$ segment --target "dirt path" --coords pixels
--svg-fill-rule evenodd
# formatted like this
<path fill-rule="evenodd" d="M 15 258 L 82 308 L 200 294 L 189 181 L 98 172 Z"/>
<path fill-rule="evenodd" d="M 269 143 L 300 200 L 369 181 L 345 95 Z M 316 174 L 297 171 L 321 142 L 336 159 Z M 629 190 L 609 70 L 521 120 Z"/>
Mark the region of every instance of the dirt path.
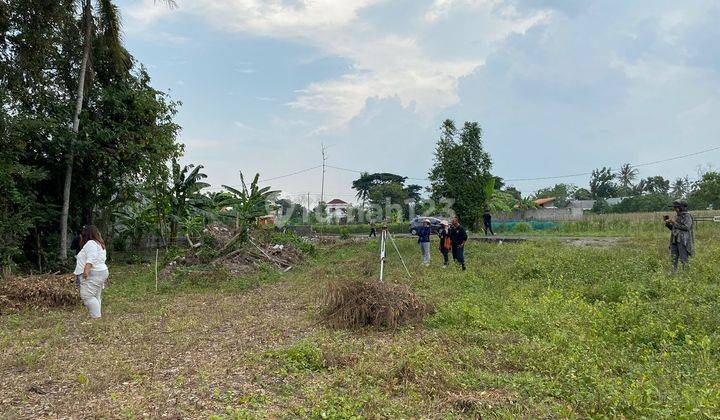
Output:
<path fill-rule="evenodd" d="M 71 311 L 55 311 L 48 319 L 37 318 L 17 326 L 18 337 L 2 349 L 0 365 L 0 412 L 9 417 L 113 417 L 124 414 L 143 413 L 152 417 L 199 415 L 223 412 L 229 401 L 243 395 L 263 395 L 265 371 L 256 360 L 265 352 L 301 338 L 316 328 L 308 310 L 314 303 L 313 294 L 289 281 L 263 287 L 242 294 L 177 296 L 153 308 L 139 312 L 107 317 L 97 323 L 86 322 L 81 308 Z"/>

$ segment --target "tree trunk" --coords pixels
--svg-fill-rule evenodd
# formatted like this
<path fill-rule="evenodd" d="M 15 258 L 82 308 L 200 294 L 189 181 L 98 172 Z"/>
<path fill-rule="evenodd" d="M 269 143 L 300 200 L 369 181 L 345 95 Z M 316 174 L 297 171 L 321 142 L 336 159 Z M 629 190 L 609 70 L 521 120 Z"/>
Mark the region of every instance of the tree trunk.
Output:
<path fill-rule="evenodd" d="M 60 222 L 61 226 L 60 239 L 60 260 L 67 260 L 68 238 L 68 224 L 71 186 L 74 158 L 74 139 L 77 138 L 79 132 L 80 116 L 84 99 L 84 88 L 91 47 L 92 16 L 91 0 L 85 0 L 83 10 L 85 25 L 84 32 L 84 50 L 80 70 L 75 109 L 72 126 L 73 136 L 70 141 L 66 162 L 65 175 L 63 191 L 63 200 L 61 218 Z"/>

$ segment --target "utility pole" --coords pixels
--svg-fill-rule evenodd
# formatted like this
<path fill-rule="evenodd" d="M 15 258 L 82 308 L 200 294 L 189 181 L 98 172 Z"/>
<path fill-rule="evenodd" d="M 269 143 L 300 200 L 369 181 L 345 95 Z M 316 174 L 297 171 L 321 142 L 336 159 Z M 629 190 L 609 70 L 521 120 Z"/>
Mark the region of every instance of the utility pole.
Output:
<path fill-rule="evenodd" d="M 322 174 L 321 191 L 320 202 L 324 204 L 324 183 L 326 167 L 325 168 L 327 156 L 326 155 L 326 149 L 324 145 L 325 144 L 321 142 L 322 152 Z"/>

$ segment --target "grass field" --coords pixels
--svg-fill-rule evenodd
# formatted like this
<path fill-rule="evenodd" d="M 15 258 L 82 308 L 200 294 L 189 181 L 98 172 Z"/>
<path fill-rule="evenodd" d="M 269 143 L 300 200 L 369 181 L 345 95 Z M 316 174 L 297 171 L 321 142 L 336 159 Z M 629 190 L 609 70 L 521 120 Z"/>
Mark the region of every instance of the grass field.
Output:
<path fill-rule="evenodd" d="M 0 411 L 5 417 L 124 416 L 169 416 L 226 418 L 293 417 L 336 418 L 370 417 L 719 417 L 720 409 L 720 242 L 716 227 L 698 229 L 698 252 L 688 273 L 668 275 L 667 236 L 653 234 L 606 247 L 578 247 L 547 238 L 516 244 L 468 244 L 469 271 L 439 268 L 439 253 L 433 252 L 433 268 L 420 268 L 417 246 L 411 238 L 397 241 L 411 264 L 413 280 L 404 279 L 399 262 L 390 255 L 389 279 L 406 282 L 437 309 L 423 324 L 394 331 L 326 329 L 319 320 L 320 298 L 326 280 L 371 277 L 376 275 L 376 242 L 346 243 L 323 249 L 303 266 L 282 274 L 269 268 L 249 277 L 233 278 L 222 272 L 199 267 L 162 281 L 156 293 L 151 265 L 137 264 L 112 267 L 112 282 L 104 294 L 105 318 L 97 323 L 88 322 L 84 308 L 29 311 L 0 317 Z"/>

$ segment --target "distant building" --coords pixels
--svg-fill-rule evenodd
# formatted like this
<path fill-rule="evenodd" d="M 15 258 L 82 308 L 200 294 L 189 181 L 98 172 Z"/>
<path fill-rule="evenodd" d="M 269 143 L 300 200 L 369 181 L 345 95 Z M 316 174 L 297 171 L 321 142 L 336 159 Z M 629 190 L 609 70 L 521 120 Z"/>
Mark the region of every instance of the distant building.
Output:
<path fill-rule="evenodd" d="M 340 199 L 333 199 L 326 203 L 326 207 L 327 217 L 328 222 L 336 221 L 341 222 L 339 221 L 347 220 L 347 211 L 350 204 Z"/>
<path fill-rule="evenodd" d="M 580 208 L 583 210 L 591 210 L 594 206 L 596 200 L 571 200 L 568 207 Z M 606 203 L 611 206 L 616 205 L 622 202 L 627 197 L 617 197 L 613 198 L 609 198 L 605 199 Z"/>
<path fill-rule="evenodd" d="M 557 197 L 550 197 L 546 198 L 543 198 L 534 200 L 533 202 L 537 205 L 542 208 L 557 208 L 555 204 L 556 198 Z"/>

